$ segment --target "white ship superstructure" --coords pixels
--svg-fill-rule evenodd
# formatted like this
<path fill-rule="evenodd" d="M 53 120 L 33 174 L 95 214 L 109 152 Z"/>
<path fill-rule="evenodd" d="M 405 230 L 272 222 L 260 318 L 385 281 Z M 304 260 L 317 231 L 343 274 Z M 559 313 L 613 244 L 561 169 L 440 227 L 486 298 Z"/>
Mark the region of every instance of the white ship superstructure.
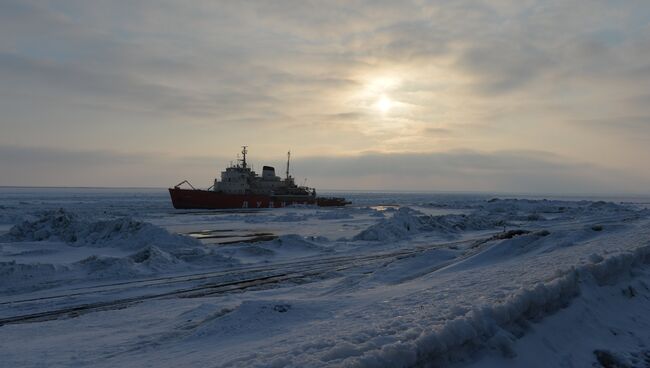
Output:
<path fill-rule="evenodd" d="M 237 160 L 237 163 L 226 168 L 226 170 L 221 172 L 221 180 L 215 179 L 212 190 L 229 194 L 250 194 L 273 195 L 282 195 L 286 194 L 295 195 L 309 195 L 316 196 L 315 189 L 302 186 L 297 186 L 293 177 L 289 174 L 290 152 L 287 153 L 287 166 L 286 177 L 283 179 L 275 174 L 275 168 L 270 166 L 263 166 L 262 176 L 257 175 L 249 166 L 246 160 L 247 150 L 247 146 L 242 146 L 242 158 Z"/>

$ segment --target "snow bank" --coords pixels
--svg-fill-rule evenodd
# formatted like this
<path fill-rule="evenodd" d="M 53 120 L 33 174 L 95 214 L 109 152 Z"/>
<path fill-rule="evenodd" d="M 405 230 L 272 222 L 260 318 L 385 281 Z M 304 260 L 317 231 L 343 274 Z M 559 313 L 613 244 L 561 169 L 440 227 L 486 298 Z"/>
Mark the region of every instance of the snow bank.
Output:
<path fill-rule="evenodd" d="M 71 269 L 75 271 L 89 279 L 106 279 L 111 280 L 134 277 L 140 274 L 148 274 L 151 272 L 143 272 L 145 269 L 138 269 L 135 262 L 128 257 L 114 257 L 98 256 L 94 255 L 73 264 Z M 61 279 L 68 275 L 61 273 L 56 277 Z"/>
<path fill-rule="evenodd" d="M 90 277 L 106 279 L 116 279 L 131 276 L 144 275 L 177 269 L 186 269 L 190 266 L 177 257 L 154 246 L 150 246 L 141 250 L 126 257 L 111 257 L 91 256 L 72 265 L 74 268 L 81 269 Z"/>
<path fill-rule="evenodd" d="M 608 202 L 600 202 L 581 201 L 577 202 L 561 201 L 516 199 L 492 199 L 492 200 L 480 202 L 471 214 L 452 214 L 437 216 L 428 216 L 409 207 L 402 207 L 396 210 L 393 216 L 380 221 L 355 236 L 353 240 L 366 240 L 373 241 L 406 239 L 421 232 L 435 232 L 445 235 L 452 235 L 464 231 L 485 230 L 519 222 L 542 221 L 548 217 L 559 218 L 569 218 L 590 215 L 624 214 L 639 217 L 642 213 L 626 206 Z"/>
<path fill-rule="evenodd" d="M 505 225 L 505 221 L 498 218 L 477 214 L 463 215 L 465 214 L 453 214 L 438 216 L 429 216 L 411 208 L 407 207 L 402 207 L 397 210 L 391 218 L 384 219 L 364 230 L 353 238 L 353 240 L 365 240 L 370 241 L 406 239 L 413 235 L 424 232 L 435 232 L 448 235 L 470 230 L 483 230 Z"/>
<path fill-rule="evenodd" d="M 0 291 L 9 292 L 21 289 L 24 284 L 31 284 L 38 280 L 50 280 L 54 279 L 59 275 L 70 271 L 69 267 L 60 265 L 44 264 L 21 264 L 14 261 L 8 262 L 0 262 Z"/>
<path fill-rule="evenodd" d="M 426 227 L 426 217 L 420 212 L 407 207 L 402 207 L 390 218 L 381 220 L 377 223 L 364 230 L 360 233 L 354 236 L 353 240 L 367 240 L 371 241 L 405 239 L 411 235 L 419 232 Z"/>
<path fill-rule="evenodd" d="M 81 218 L 73 213 L 61 209 L 43 212 L 12 227 L 7 235 L 0 237 L 0 241 L 61 241 L 75 246 L 114 247 L 132 249 L 141 249 L 154 245 L 159 248 L 168 250 L 185 247 L 196 247 L 201 246 L 200 242 L 190 237 L 170 233 L 166 230 L 157 226 L 125 217 L 109 220 L 91 221 Z"/>
<path fill-rule="evenodd" d="M 38 290 L 66 282 L 88 280 L 109 280 L 193 269 L 199 266 L 206 266 L 226 268 L 241 264 L 236 260 L 223 256 L 206 247 L 197 240 L 187 236 L 172 234 L 160 227 L 126 217 L 109 220 L 90 221 L 73 213 L 60 209 L 40 213 L 11 228 L 9 232 L 0 238 L 0 242 L 36 242 L 47 241 L 60 247 L 69 246 L 80 248 L 102 248 L 104 251 L 89 251 L 91 255 L 79 261 L 70 261 L 64 264 L 1 262 L 0 267 L 0 292 L 4 293 L 29 289 Z"/>
<path fill-rule="evenodd" d="M 240 264 L 240 261 L 215 252 L 213 249 L 209 249 L 203 246 L 193 248 L 187 248 L 180 250 L 174 250 L 171 254 L 178 259 L 193 265 L 212 266 L 218 265 L 224 267 L 232 267 Z"/>
<path fill-rule="evenodd" d="M 633 271 L 634 267 L 650 263 L 650 245 L 631 251 L 625 252 L 606 258 L 591 258 L 597 263 L 588 263 L 558 275 L 553 280 L 538 283 L 531 288 L 523 288 L 504 299 L 501 303 L 478 306 L 464 314 L 426 330 L 416 331 L 413 340 L 403 340 L 381 346 L 381 348 L 367 351 L 360 356 L 349 357 L 342 361 L 342 365 L 361 367 L 406 367 L 424 364 L 435 366 L 445 366 L 461 357 L 467 357 L 474 350 L 485 347 L 500 351 L 505 355 L 512 354 L 512 345 L 526 321 L 538 319 L 567 305 L 574 297 L 580 293 L 581 281 L 595 279 L 598 284 L 608 284 Z"/>

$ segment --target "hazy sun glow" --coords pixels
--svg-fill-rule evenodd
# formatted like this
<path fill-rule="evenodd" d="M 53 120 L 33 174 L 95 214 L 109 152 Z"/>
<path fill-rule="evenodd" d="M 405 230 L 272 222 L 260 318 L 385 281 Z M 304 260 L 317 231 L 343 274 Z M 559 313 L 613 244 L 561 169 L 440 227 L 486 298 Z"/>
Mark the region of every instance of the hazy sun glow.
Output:
<path fill-rule="evenodd" d="M 400 85 L 400 80 L 395 77 L 390 77 L 384 76 L 380 77 L 374 78 L 368 83 L 367 88 L 371 93 L 380 93 L 396 89 Z"/>
<path fill-rule="evenodd" d="M 463 190 L 471 187 L 480 191 L 581 192 L 650 192 L 650 106 L 646 102 L 650 93 L 649 1 L 482 1 L 480 7 L 472 2 L 419 1 L 411 2 L 319 2 L 318 9 L 310 2 L 195 2 L 143 2 L 135 7 L 108 1 L 99 8 L 90 2 L 67 0 L 38 3 L 21 0 L 0 0 L 0 141 L 0 186 L 14 185 L 77 186 L 166 186 L 184 180 L 209 183 L 215 175 L 212 169 L 225 167 L 243 143 L 250 145 L 251 162 L 284 166 L 281 153 L 291 149 L 296 159 L 296 174 L 313 170 L 310 179 L 315 186 L 354 189 L 370 188 L 363 179 L 389 189 Z M 395 182 L 384 183 L 368 171 L 371 166 Z M 430 171 L 413 163 L 431 159 Z M 340 158 L 340 167 L 328 166 L 332 158 Z M 365 152 L 382 152 L 388 156 L 368 156 Z M 458 176 L 447 177 L 452 166 Z M 49 45 L 34 51 L 36 43 Z M 266 162 L 265 154 L 278 162 Z"/>
<path fill-rule="evenodd" d="M 397 92 L 402 81 L 396 77 L 384 75 L 380 76 L 375 75 L 373 76 L 368 76 L 364 78 L 364 87 L 355 98 L 357 106 L 384 114 L 391 112 L 398 104 L 396 101 L 389 96 Z"/>
<path fill-rule="evenodd" d="M 383 113 L 387 113 L 391 108 L 393 105 L 393 101 L 385 95 L 381 95 L 381 96 L 375 105 L 376 108 Z"/>

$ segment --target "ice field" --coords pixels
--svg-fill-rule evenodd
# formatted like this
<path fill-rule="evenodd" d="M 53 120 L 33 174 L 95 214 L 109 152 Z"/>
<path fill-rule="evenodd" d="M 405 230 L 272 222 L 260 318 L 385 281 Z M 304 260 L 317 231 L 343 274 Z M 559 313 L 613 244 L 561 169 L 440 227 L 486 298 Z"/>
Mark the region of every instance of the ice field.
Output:
<path fill-rule="evenodd" d="M 353 202 L 345 208 L 294 207 L 253 210 L 174 210 L 163 189 L 58 189 L 0 188 L 0 360 L 3 366 L 82 366 L 105 367 L 125 366 L 292 367 L 508 367 L 591 366 L 650 367 L 650 198 L 562 198 L 472 194 L 337 193 Z"/>

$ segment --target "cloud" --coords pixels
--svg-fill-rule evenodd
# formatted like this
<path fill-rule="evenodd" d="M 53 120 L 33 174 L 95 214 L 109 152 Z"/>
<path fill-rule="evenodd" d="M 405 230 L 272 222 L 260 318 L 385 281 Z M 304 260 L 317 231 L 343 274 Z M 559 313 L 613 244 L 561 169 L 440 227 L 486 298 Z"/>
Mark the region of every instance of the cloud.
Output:
<path fill-rule="evenodd" d="M 424 133 L 427 134 L 434 136 L 446 136 L 452 134 L 452 130 L 443 128 L 431 127 L 429 127 L 424 129 Z"/>
<path fill-rule="evenodd" d="M 622 116 L 618 117 L 585 119 L 579 119 L 568 122 L 583 128 L 602 132 L 605 134 L 613 134 L 627 139 L 650 141 L 650 116 Z"/>
<path fill-rule="evenodd" d="M 478 76 L 477 90 L 482 93 L 489 94 L 502 93 L 525 87 L 527 83 L 543 76 L 544 72 L 552 68 L 553 60 L 544 52 L 535 46 L 516 40 L 495 40 L 490 43 L 477 46 L 473 46 L 464 52 L 459 59 L 458 66 Z"/>
<path fill-rule="evenodd" d="M 94 147 L 100 152 L 147 152 L 159 149 L 172 161 L 185 154 L 203 157 L 209 154 L 225 156 L 241 141 L 265 151 L 287 146 L 314 156 L 373 150 L 387 152 L 439 149 L 450 154 L 430 157 L 421 165 L 436 163 L 436 168 L 452 176 L 480 172 L 472 160 L 480 160 L 495 173 L 485 185 L 497 188 L 499 170 L 491 159 L 507 163 L 511 174 L 515 159 L 494 152 L 534 150 L 555 152 L 570 162 L 605 162 L 607 167 L 627 167 L 629 182 L 614 187 L 635 187 L 638 180 L 629 175 L 650 176 L 646 166 L 637 165 L 638 157 L 649 154 L 644 119 L 650 112 L 647 102 L 650 88 L 650 28 L 647 24 L 650 8 L 646 2 L 519 1 L 377 1 L 323 2 L 301 1 L 248 2 L 185 2 L 144 0 L 136 3 L 66 0 L 51 2 L 7 0 L 0 2 L 0 128 L 0 144 L 49 147 L 74 152 Z M 585 137 L 598 142 L 625 136 L 625 144 L 616 146 L 617 156 L 604 154 L 600 144 L 584 143 Z M 380 93 L 388 94 L 398 107 L 384 115 L 372 108 Z M 368 86 L 385 77 L 400 81 L 394 89 L 367 94 Z M 477 152 L 492 152 L 472 159 L 451 150 L 464 148 Z M 599 178 L 594 168 L 573 170 Z M 533 170 L 527 173 L 538 182 L 545 181 Z M 426 183 L 443 182 L 432 173 Z M 131 181 L 126 169 L 114 172 Z M 537 168 L 549 158 L 535 157 Z M 464 185 L 451 179 L 444 186 Z M 63 160 L 52 164 L 73 168 Z M 525 183 L 523 164 L 519 182 Z M 564 183 L 575 189 L 577 180 Z M 599 120 L 591 125 L 574 122 Z M 556 162 L 554 176 L 563 166 Z M 398 161 L 395 166 L 408 166 L 408 162 Z M 419 186 L 415 178 L 408 185 Z"/>
<path fill-rule="evenodd" d="M 157 115 L 173 113 L 180 116 L 203 115 L 213 116 L 217 111 L 226 116 L 230 106 L 236 104 L 254 110 L 255 106 L 261 104 L 270 104 L 275 101 L 272 97 L 255 94 L 232 92 L 227 93 L 223 92 L 199 93 L 189 90 L 148 82 L 124 73 L 113 73 L 102 70 L 89 70 L 82 66 L 32 59 L 8 53 L 0 53 L 0 75 L 4 82 L 3 88 L 13 93 L 20 92 L 34 97 L 43 96 L 51 96 L 55 98 L 74 100 L 76 104 L 91 104 L 114 110 L 148 112 Z"/>
<path fill-rule="evenodd" d="M 482 152 L 466 150 L 455 150 L 446 152 L 389 154 L 377 153 L 368 153 L 347 157 L 327 157 L 297 158 L 294 167 L 298 175 L 310 178 L 310 182 L 334 189 L 403 190 L 443 190 L 542 193 L 598 193 L 617 192 L 646 193 L 650 178 L 630 175 L 618 170 L 588 163 L 570 161 L 563 157 L 546 152 L 532 151 L 508 151 Z"/>
<path fill-rule="evenodd" d="M 0 171 L 3 175 L 0 179 L 0 186 L 97 186 L 102 187 L 123 186 L 163 187 L 172 185 L 186 178 L 205 183 L 211 181 L 210 174 L 215 172 L 215 162 L 224 162 L 225 158 L 220 160 L 208 157 L 172 157 L 159 153 L 128 153 L 106 150 L 79 150 L 52 148 L 23 147 L 2 145 L 0 149 Z"/>
<path fill-rule="evenodd" d="M 308 184 L 320 189 L 462 191 L 540 193 L 646 193 L 650 179 L 634 177 L 613 169 L 585 163 L 569 162 L 565 158 L 545 152 L 529 151 L 512 151 L 482 152 L 463 150 L 445 152 L 388 154 L 371 152 L 350 156 L 299 157 L 292 159 L 292 174 L 301 182 L 303 178 L 308 178 Z M 0 155 L 5 159 L 0 162 L 0 170 L 3 174 L 0 185 L 127 186 L 166 187 L 188 178 L 195 185 L 205 187 L 211 185 L 213 177 L 233 159 L 225 157 L 170 157 L 165 155 L 146 153 L 123 153 L 111 151 L 82 151 L 4 146 L 0 146 Z M 257 157 L 248 157 L 255 168 L 272 164 L 281 173 L 285 163 L 281 157 L 270 160 L 261 160 Z"/>

